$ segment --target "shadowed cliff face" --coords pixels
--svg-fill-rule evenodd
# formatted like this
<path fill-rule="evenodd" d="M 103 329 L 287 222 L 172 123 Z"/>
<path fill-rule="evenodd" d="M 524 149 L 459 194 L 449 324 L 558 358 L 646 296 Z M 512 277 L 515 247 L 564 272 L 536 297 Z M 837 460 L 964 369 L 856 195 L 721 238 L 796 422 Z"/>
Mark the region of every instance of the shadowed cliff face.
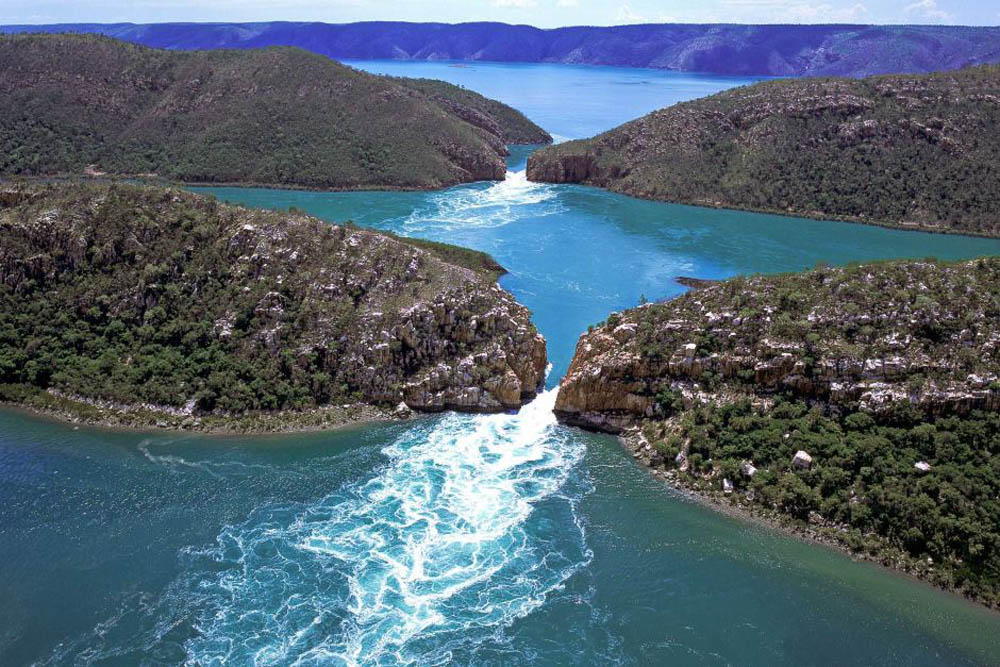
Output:
<path fill-rule="evenodd" d="M 538 182 L 559 183 L 591 183 L 596 184 L 604 182 L 604 178 L 597 166 L 596 155 L 589 153 L 583 152 L 575 154 L 558 155 L 555 159 L 547 160 L 533 160 L 529 158 L 526 173 L 529 180 Z"/>
<path fill-rule="evenodd" d="M 607 323 L 580 337 L 572 364 L 561 385 L 555 408 L 562 421 L 614 432 L 645 418 L 664 418 L 664 391 L 690 405 L 698 401 L 728 402 L 741 397 L 787 393 L 842 409 L 878 413 L 900 402 L 913 404 L 931 415 L 967 414 L 974 410 L 1000 411 L 1000 319 L 1000 260 L 986 259 L 951 265 L 897 262 L 779 276 L 735 279 L 688 294 L 663 304 L 652 304 L 610 316 Z"/>
<path fill-rule="evenodd" d="M 88 399 L 157 405 L 197 414 L 299 409 L 358 400 L 383 405 L 406 403 L 416 410 L 493 412 L 517 408 L 541 386 L 546 368 L 546 343 L 530 321 L 530 312 L 495 283 L 497 265 L 482 253 L 425 242 L 412 242 L 382 233 L 325 223 L 307 216 L 222 206 L 211 199 L 176 190 L 127 186 L 68 185 L 31 189 L 24 199 L 0 210 L 0 321 L 9 335 L 0 339 L 0 383 L 20 384 Z"/>
<path fill-rule="evenodd" d="M 476 60 L 510 62 L 542 62 L 642 67 L 736 75 L 814 76 L 825 75 L 862 76 L 884 73 L 921 73 L 1000 61 L 1000 29 L 988 27 L 823 25 L 636 25 L 609 27 L 571 27 L 548 30 L 497 23 L 471 23 L 456 25 L 433 23 L 368 22 L 337 25 L 314 23 L 279 22 L 247 24 L 68 24 L 58 26 L 59 31 L 95 32 L 143 44 L 170 49 L 250 48 L 277 45 L 297 46 L 338 59 Z M 6 26 L 1 31 L 45 31 L 45 26 Z"/>

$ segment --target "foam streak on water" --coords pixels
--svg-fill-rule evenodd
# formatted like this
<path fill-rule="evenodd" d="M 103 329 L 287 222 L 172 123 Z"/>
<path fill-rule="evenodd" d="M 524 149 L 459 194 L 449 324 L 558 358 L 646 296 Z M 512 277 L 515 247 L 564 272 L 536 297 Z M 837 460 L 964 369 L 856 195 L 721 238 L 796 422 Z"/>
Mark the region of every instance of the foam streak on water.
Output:
<path fill-rule="evenodd" d="M 432 194 L 424 204 L 407 217 L 393 223 L 408 234 L 430 230 L 449 230 L 465 228 L 491 228 L 504 226 L 525 216 L 538 217 L 564 212 L 567 208 L 558 200 L 558 189 L 551 185 L 528 182 L 525 170 L 507 173 L 504 181 L 483 185 L 463 186 Z"/>
<path fill-rule="evenodd" d="M 502 643 L 504 629 L 539 606 L 591 557 L 566 482 L 584 451 L 557 428 L 552 412 L 555 391 L 546 392 L 516 415 L 451 415 L 412 429 L 383 451 L 391 460 L 375 477 L 306 506 L 259 509 L 245 524 L 225 529 L 216 548 L 189 553 L 189 572 L 168 594 L 172 616 L 195 616 L 198 635 L 184 643 L 188 659 L 192 664 L 442 664 L 453 658 L 455 650 L 474 655 L 478 645 Z"/>

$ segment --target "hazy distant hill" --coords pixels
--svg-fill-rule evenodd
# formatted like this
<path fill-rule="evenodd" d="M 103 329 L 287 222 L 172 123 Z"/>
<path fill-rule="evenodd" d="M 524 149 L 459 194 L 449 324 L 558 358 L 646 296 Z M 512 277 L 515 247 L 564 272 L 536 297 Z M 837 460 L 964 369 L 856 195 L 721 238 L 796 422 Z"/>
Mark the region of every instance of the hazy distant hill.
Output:
<path fill-rule="evenodd" d="M 1000 62 L 1000 27 L 819 25 L 639 25 L 608 27 L 571 27 L 548 30 L 497 23 L 442 24 L 436 23 L 368 22 L 337 25 L 318 23 L 269 22 L 265 23 L 179 24 L 64 24 L 52 26 L 5 26 L 1 31 L 66 31 L 99 33 L 151 46 L 173 49 L 248 48 L 277 45 L 296 46 L 331 57 L 345 59 L 382 59 L 471 60 L 597 64 L 730 74 L 779 75 L 830 75 L 861 76 L 883 73 L 917 73 L 959 68 L 973 64 Z"/>
<path fill-rule="evenodd" d="M 153 173 L 174 180 L 295 185 L 324 188 L 430 188 L 483 179 L 503 179 L 507 143 L 546 143 L 551 137 L 512 108 L 444 82 L 381 77 L 358 71 L 302 49 L 282 47 L 246 51 L 228 50 L 177 52 L 149 48 L 94 35 L 0 35 L 0 174 L 41 175 L 80 173 L 86 168 L 117 174 Z"/>

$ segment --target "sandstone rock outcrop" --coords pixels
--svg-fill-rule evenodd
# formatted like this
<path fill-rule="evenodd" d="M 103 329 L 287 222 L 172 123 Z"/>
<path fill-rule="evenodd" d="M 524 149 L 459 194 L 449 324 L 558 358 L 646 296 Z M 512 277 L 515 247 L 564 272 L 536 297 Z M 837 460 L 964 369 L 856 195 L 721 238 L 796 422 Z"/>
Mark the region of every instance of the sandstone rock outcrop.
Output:
<path fill-rule="evenodd" d="M 767 397 L 782 392 L 826 405 L 879 413 L 905 402 L 934 415 L 966 414 L 974 410 L 1000 411 L 1000 260 L 992 258 L 963 263 L 901 262 L 814 271 L 798 275 L 740 278 L 692 292 L 664 304 L 649 304 L 610 317 L 607 323 L 580 337 L 570 369 L 561 384 L 555 408 L 562 421 L 616 433 L 639 419 L 665 416 L 664 393 L 688 406 L 695 400 L 727 400 L 735 396 Z"/>

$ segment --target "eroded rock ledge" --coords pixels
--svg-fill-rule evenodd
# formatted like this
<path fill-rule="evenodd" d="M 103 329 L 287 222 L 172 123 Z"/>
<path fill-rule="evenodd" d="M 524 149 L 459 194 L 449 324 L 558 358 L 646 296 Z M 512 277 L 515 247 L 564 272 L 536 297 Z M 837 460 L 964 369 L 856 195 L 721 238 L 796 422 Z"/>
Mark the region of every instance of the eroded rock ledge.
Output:
<path fill-rule="evenodd" d="M 544 378 L 547 350 L 526 309 L 496 283 L 499 266 L 483 253 L 325 222 L 302 214 L 262 211 L 222 205 L 213 200 L 175 189 L 74 184 L 31 188 L 31 197 L 11 197 L 12 206 L 0 209 L 0 380 L 10 396 L 21 395 L 26 387 L 101 405 L 137 405 L 149 412 L 198 418 L 298 411 L 360 403 L 394 408 L 401 402 L 419 411 L 457 410 L 491 412 L 515 409 L 534 395 Z"/>

